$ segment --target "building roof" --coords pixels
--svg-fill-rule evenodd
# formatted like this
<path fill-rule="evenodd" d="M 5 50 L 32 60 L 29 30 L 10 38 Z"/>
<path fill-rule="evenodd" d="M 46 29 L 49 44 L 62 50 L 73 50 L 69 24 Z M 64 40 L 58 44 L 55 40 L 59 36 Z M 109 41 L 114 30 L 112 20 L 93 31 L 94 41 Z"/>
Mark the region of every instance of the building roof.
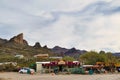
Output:
<path fill-rule="evenodd" d="M 60 65 L 65 64 L 65 61 L 61 60 L 57 63 Z"/>
<path fill-rule="evenodd" d="M 51 62 L 36 62 L 36 64 L 46 64 Z"/>
<path fill-rule="evenodd" d="M 46 54 L 36 54 L 38 55 L 34 55 L 34 57 L 48 57 L 50 55 Z"/>

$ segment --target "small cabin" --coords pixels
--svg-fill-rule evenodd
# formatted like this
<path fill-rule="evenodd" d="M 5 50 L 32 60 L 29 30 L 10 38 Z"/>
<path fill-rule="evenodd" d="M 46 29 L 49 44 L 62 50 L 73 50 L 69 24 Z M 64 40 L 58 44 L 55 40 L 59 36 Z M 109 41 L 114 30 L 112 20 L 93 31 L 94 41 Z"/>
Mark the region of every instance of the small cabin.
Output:
<path fill-rule="evenodd" d="M 36 58 L 48 58 L 50 56 L 47 54 L 38 54 L 33 56 Z"/>

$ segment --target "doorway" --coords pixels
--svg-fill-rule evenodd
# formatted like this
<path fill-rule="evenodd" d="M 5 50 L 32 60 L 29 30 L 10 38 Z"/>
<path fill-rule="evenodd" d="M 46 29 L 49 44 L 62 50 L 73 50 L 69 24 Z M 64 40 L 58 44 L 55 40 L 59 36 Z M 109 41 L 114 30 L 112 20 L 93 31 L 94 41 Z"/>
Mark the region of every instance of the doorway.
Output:
<path fill-rule="evenodd" d="M 59 71 L 62 72 L 63 70 L 63 65 L 59 65 Z"/>

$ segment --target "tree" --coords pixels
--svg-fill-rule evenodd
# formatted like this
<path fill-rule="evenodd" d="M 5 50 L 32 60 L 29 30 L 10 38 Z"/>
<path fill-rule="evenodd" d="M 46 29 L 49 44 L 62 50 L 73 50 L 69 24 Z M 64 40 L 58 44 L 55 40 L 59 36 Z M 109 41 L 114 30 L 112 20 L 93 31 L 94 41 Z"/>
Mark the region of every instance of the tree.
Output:
<path fill-rule="evenodd" d="M 86 64 L 96 64 L 96 62 L 101 60 L 101 59 L 98 53 L 94 51 L 89 51 L 91 52 L 88 52 L 80 56 L 80 60 L 81 60 Z"/>
<path fill-rule="evenodd" d="M 94 51 L 89 51 L 91 52 L 88 52 L 80 56 L 80 60 L 86 64 L 96 64 L 96 62 L 103 62 L 107 68 L 108 66 L 112 73 L 115 69 L 115 63 L 116 65 L 119 61 L 119 59 L 112 55 L 113 54 L 109 52 L 105 53 L 104 51 L 101 51 L 98 53 Z"/>
<path fill-rule="evenodd" d="M 63 60 L 68 61 L 74 61 L 75 59 L 74 58 L 69 56 L 65 56 L 64 58 L 63 56 Z"/>
<path fill-rule="evenodd" d="M 100 51 L 99 54 L 105 54 L 105 51 Z"/>
<path fill-rule="evenodd" d="M 105 62 L 109 64 L 114 64 L 118 62 L 116 61 L 118 61 L 116 57 L 111 54 L 113 53 L 108 52 L 107 54 L 106 52 L 107 60 Z"/>

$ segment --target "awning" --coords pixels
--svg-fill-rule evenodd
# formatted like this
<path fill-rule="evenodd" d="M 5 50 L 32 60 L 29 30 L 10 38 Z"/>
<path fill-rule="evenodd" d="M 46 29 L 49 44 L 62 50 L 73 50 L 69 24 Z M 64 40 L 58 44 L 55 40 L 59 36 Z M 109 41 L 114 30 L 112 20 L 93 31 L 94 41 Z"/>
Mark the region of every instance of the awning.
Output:
<path fill-rule="evenodd" d="M 58 62 L 58 65 L 65 65 L 65 61 L 61 60 Z"/>

